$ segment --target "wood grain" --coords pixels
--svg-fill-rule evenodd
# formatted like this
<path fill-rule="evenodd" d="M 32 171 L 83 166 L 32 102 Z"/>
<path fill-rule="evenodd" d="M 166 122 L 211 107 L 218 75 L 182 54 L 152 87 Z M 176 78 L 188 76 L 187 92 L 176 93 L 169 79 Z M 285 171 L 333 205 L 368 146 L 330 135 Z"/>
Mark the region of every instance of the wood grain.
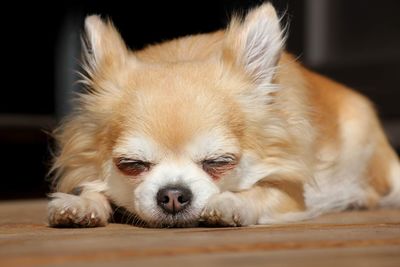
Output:
<path fill-rule="evenodd" d="M 328 215 L 309 221 L 283 225 L 243 227 L 239 228 L 200 228 L 178 229 L 148 229 L 119 224 L 111 224 L 106 227 L 86 229 L 53 229 L 46 226 L 46 203 L 43 199 L 33 201 L 0 202 L 0 266 L 156 266 L 243 266 L 322 266 L 400 266 L 400 210 L 352 211 Z"/>

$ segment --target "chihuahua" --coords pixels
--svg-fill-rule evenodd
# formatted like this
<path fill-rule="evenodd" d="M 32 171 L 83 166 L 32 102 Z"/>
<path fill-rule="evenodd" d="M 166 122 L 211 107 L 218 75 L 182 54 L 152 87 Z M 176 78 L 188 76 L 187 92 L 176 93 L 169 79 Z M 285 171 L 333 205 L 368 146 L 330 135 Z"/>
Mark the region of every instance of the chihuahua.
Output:
<path fill-rule="evenodd" d="M 54 187 L 48 207 L 49 225 L 57 227 L 93 227 L 106 225 L 112 216 L 113 206 L 124 209 L 141 225 L 148 227 L 192 227 L 200 224 L 228 226 L 281 223 L 308 219 L 324 213 L 340 211 L 351 208 L 400 207 L 400 166 L 398 157 L 389 144 L 372 105 L 365 97 L 350 89 L 304 68 L 290 55 L 284 51 L 285 37 L 275 10 L 271 4 L 267 3 L 252 10 L 243 18 L 234 17 L 225 30 L 185 37 L 150 46 L 140 51 L 130 51 L 110 21 L 104 21 L 97 16 L 88 16 L 85 21 L 83 82 L 87 90 L 77 95 L 75 109 L 55 132 L 58 148 L 52 168 Z"/>

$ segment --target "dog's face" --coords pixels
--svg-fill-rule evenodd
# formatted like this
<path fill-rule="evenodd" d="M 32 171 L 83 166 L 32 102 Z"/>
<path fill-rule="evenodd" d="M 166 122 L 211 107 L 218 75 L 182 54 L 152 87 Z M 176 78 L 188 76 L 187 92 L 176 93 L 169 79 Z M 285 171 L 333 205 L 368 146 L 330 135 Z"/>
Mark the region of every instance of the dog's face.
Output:
<path fill-rule="evenodd" d="M 159 59 L 129 52 L 118 34 L 112 26 L 103 22 L 97 17 L 89 17 L 86 21 L 87 38 L 86 55 L 86 70 L 89 77 L 86 81 L 93 92 L 82 97 L 82 107 L 87 117 L 99 126 L 96 136 L 103 177 L 109 186 L 107 193 L 114 202 L 137 215 L 150 226 L 188 226 L 196 224 L 208 199 L 229 185 L 231 189 L 240 186 L 234 182 L 245 172 L 251 172 L 246 151 L 255 149 L 258 128 L 253 127 L 266 112 L 265 104 L 270 100 L 270 95 L 275 89 L 271 84 L 273 71 L 280 54 L 282 43 L 279 22 L 271 5 L 266 5 L 248 15 L 244 23 L 234 22 L 227 33 L 214 36 L 215 49 L 204 56 L 200 50 L 200 56 L 193 55 L 193 43 L 182 41 L 176 51 L 183 60 L 177 62 L 168 60 L 169 49 L 155 48 L 148 53 L 159 54 L 167 59 Z"/>
<path fill-rule="evenodd" d="M 151 225 L 163 225 L 186 226 L 195 223 L 200 213 L 210 196 L 219 192 L 218 181 L 229 173 L 238 163 L 241 157 L 240 138 L 242 133 L 241 114 L 237 113 L 232 99 L 221 91 L 223 86 L 229 86 L 229 82 L 225 84 L 215 75 L 215 67 L 192 64 L 175 65 L 171 64 L 147 66 L 142 69 L 134 69 L 122 75 L 121 80 L 129 80 L 122 88 L 135 88 L 131 90 L 124 90 L 122 99 L 114 106 L 112 118 L 119 120 L 114 122 L 113 130 L 120 128 L 115 138 L 110 159 L 111 171 L 108 182 L 112 198 Z"/>

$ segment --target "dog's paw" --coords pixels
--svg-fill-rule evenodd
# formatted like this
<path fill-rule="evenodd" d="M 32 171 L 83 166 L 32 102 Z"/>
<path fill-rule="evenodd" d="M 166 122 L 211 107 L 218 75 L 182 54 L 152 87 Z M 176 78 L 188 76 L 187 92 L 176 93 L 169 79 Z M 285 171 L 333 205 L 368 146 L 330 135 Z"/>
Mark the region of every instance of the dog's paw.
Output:
<path fill-rule="evenodd" d="M 95 198 L 90 198 L 62 193 L 54 193 L 51 200 L 48 205 L 48 221 L 50 226 L 55 227 L 92 227 L 105 226 L 107 223 L 111 209 L 107 200 L 102 196 L 97 199 Z"/>
<path fill-rule="evenodd" d="M 224 192 L 214 196 L 210 199 L 205 207 L 202 212 L 199 220 L 207 225 L 230 226 L 243 226 L 247 225 L 254 224 L 252 215 L 249 207 L 246 207 L 246 204 L 243 199 L 242 199 L 234 193 L 230 192 Z"/>

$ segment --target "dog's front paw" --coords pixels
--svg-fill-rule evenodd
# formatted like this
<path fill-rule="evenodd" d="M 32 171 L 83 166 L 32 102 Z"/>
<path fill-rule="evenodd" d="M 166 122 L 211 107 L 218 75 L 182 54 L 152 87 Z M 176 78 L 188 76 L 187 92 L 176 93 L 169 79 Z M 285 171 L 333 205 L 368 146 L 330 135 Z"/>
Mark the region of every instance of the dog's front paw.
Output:
<path fill-rule="evenodd" d="M 213 196 L 208 202 L 201 214 L 200 220 L 207 225 L 230 226 L 243 226 L 253 224 L 255 223 L 252 212 L 251 207 L 246 207 L 246 204 L 244 200 L 234 193 L 230 192 L 223 192 L 223 193 Z"/>
<path fill-rule="evenodd" d="M 103 195 L 98 199 L 89 198 L 63 193 L 56 193 L 51 195 L 52 199 L 48 205 L 48 221 L 50 226 L 55 227 L 93 227 L 104 226 L 107 224 L 109 216 L 111 210 L 109 204 Z"/>

